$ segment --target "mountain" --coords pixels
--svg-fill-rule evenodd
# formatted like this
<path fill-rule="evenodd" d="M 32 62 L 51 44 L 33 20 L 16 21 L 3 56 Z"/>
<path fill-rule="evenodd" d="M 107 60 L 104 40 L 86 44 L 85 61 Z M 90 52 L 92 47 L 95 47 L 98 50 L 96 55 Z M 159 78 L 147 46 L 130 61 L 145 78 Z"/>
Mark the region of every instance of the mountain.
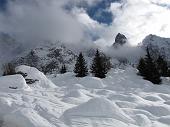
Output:
<path fill-rule="evenodd" d="M 17 59 L 12 60 L 12 63 L 17 66 L 20 65 L 26 65 L 30 66 L 35 67 L 45 73 L 48 73 L 59 72 L 60 68 L 64 63 L 68 69 L 68 70 L 72 70 L 73 67 L 72 67 L 74 63 L 77 56 L 69 49 L 63 44 L 59 43 L 55 43 L 47 42 L 45 43 L 41 43 L 43 44 L 39 45 L 35 48 L 31 50 L 25 55 L 21 57 L 15 58 Z"/>
<path fill-rule="evenodd" d="M 165 38 L 150 34 L 150 35 L 147 36 L 142 42 L 141 46 L 145 48 L 147 47 L 151 48 L 154 52 L 154 53 L 158 54 L 159 52 L 162 56 L 166 56 L 165 57 L 169 62 L 170 60 L 170 38 Z"/>
<path fill-rule="evenodd" d="M 128 40 L 127 40 L 126 36 L 120 33 L 118 33 L 115 39 L 115 41 L 113 45 L 114 48 L 119 48 L 117 47 L 122 46 L 127 43 Z"/>

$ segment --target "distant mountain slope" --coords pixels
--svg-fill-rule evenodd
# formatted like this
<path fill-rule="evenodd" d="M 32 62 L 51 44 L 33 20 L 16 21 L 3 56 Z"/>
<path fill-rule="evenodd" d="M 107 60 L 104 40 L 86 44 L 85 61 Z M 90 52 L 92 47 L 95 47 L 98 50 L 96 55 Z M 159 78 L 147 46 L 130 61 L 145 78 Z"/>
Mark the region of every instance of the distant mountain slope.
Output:
<path fill-rule="evenodd" d="M 66 65 L 68 69 L 72 69 L 72 66 L 75 61 L 76 57 L 76 56 L 72 51 L 67 48 L 62 44 L 58 43 L 53 43 L 48 42 L 44 43 L 34 49 L 33 49 L 24 56 L 22 57 L 18 57 L 18 58 L 13 60 L 12 63 L 14 63 L 16 65 L 26 65 L 30 66 L 35 67 L 40 70 L 46 73 L 58 72 L 61 66 L 64 64 Z"/>
<path fill-rule="evenodd" d="M 142 45 L 142 46 L 146 48 L 146 47 L 150 47 L 156 52 L 162 54 L 160 55 L 164 55 L 170 62 L 170 38 L 165 38 L 150 34 L 151 35 L 149 35 L 143 40 Z"/>

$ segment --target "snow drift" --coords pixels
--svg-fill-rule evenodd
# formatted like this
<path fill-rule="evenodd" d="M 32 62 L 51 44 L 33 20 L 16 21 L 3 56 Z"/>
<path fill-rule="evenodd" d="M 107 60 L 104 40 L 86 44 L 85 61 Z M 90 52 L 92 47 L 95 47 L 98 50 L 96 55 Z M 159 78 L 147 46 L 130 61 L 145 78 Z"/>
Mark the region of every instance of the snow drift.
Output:
<path fill-rule="evenodd" d="M 19 65 L 16 69 L 16 72 L 20 72 L 25 73 L 28 75 L 24 78 L 27 79 L 32 79 L 37 81 L 33 84 L 34 87 L 39 88 L 56 88 L 56 85 L 54 84 L 48 79 L 47 78 L 44 74 L 37 69 L 36 68 L 23 65 L 20 66 Z"/>
<path fill-rule="evenodd" d="M 16 90 L 32 90 L 30 88 L 26 83 L 24 78 L 22 77 L 24 76 L 18 75 L 12 75 L 10 76 L 6 76 L 0 77 L 0 91 L 4 91 L 13 90 L 11 89 Z"/>
<path fill-rule="evenodd" d="M 104 98 L 96 98 L 89 100 L 89 101 L 78 106 L 71 109 L 66 110 L 61 118 L 67 123 L 69 123 L 70 119 L 73 117 L 98 117 L 107 118 L 111 118 L 125 122 L 127 122 L 131 123 L 133 120 L 130 118 L 122 111 L 120 109 L 116 104 L 111 102 L 108 100 Z"/>

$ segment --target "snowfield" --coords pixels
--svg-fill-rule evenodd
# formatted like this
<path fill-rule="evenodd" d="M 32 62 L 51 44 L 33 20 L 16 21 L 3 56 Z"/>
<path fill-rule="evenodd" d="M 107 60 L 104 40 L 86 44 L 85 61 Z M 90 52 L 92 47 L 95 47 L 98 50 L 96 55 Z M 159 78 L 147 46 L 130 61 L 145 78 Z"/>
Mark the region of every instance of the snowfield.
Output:
<path fill-rule="evenodd" d="M 0 127 L 170 127 L 170 82 L 169 78 L 163 78 L 163 85 L 153 85 L 151 82 L 143 80 L 142 77 L 136 75 L 137 71 L 133 67 L 128 67 L 125 69 L 112 69 L 105 80 L 89 76 L 82 78 L 76 78 L 73 73 L 69 72 L 65 74 L 55 74 L 46 76 L 34 68 L 26 66 L 20 66 L 15 69 L 28 75 L 24 78 L 20 75 L 0 77 Z M 25 79 L 33 79 L 37 81 L 32 84 L 27 84 Z"/>

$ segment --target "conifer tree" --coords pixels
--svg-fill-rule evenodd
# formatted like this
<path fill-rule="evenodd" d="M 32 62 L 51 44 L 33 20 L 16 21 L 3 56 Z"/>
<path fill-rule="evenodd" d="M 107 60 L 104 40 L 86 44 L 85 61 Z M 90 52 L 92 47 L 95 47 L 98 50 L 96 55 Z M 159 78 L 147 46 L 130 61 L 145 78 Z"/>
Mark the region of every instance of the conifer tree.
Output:
<path fill-rule="evenodd" d="M 88 70 L 86 62 L 82 53 L 80 53 L 78 57 L 75 65 L 74 72 L 76 75 L 76 77 L 84 77 L 88 75 Z"/>
<path fill-rule="evenodd" d="M 166 77 L 168 74 L 168 65 L 166 61 L 163 57 L 159 55 L 159 56 L 156 62 L 158 71 L 159 71 L 160 75 Z"/>
<path fill-rule="evenodd" d="M 104 78 L 106 77 L 106 75 L 111 67 L 110 59 L 109 59 L 104 55 L 100 55 L 102 54 L 98 51 L 100 50 L 97 50 L 91 66 L 91 72 L 95 77 Z"/>
<path fill-rule="evenodd" d="M 161 82 L 160 75 L 157 68 L 156 69 L 156 65 L 153 60 L 151 56 L 148 47 L 146 50 L 147 54 L 145 58 L 143 60 L 141 59 L 138 66 L 139 72 L 140 75 L 144 77 L 144 79 L 148 80 L 155 84 L 160 84 Z"/>
<path fill-rule="evenodd" d="M 66 64 L 62 65 L 60 72 L 62 74 L 66 73 L 67 71 L 67 69 L 65 65 Z"/>
<path fill-rule="evenodd" d="M 146 64 L 144 58 L 141 58 L 138 65 L 137 69 L 139 70 L 139 75 L 144 76 L 146 75 L 146 70 L 147 72 L 146 68 Z"/>

